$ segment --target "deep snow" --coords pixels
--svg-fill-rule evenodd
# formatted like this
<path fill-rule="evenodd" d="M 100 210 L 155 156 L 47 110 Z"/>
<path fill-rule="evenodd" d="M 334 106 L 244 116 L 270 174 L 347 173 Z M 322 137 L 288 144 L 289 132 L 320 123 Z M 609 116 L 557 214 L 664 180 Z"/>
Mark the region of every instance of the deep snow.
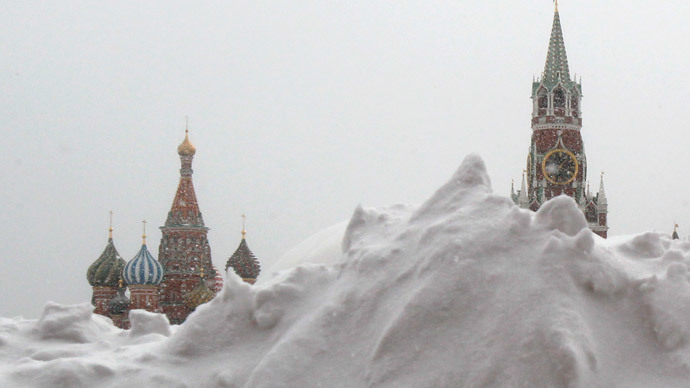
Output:
<path fill-rule="evenodd" d="M 549 201 L 536 214 L 518 208 L 506 197 L 493 195 L 483 161 L 477 156 L 469 155 L 452 178 L 420 207 L 398 205 L 379 209 L 356 209 L 339 243 L 342 250 L 332 249 L 333 231 L 326 233 L 329 242 L 315 250 L 324 264 L 305 264 L 250 287 L 231 273 L 220 295 L 201 307 L 180 327 L 169 327 L 163 316 L 139 311 L 132 313 L 132 331 L 116 330 L 106 318 L 90 314 L 91 305 L 63 306 L 49 302 L 40 320 L 0 318 L 0 387 L 399 387 L 690 387 L 690 286 L 687 265 L 690 258 L 690 244 L 656 233 L 603 240 L 588 230 L 583 215 L 571 199 L 563 196 Z"/>

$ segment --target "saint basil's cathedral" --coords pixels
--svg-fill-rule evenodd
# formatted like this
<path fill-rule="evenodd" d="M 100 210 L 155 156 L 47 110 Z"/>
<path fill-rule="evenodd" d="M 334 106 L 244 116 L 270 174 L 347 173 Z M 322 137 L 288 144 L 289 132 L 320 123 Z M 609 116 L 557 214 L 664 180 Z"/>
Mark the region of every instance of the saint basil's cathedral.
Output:
<path fill-rule="evenodd" d="M 533 110 L 532 115 L 532 137 L 528 153 L 526 170 L 523 174 L 520 191 L 511 190 L 511 198 L 519 207 L 537 211 L 544 202 L 556 196 L 565 195 L 572 197 L 584 213 L 590 229 L 605 239 L 609 230 L 607 222 L 608 208 L 602 175 L 598 193 L 594 195 L 590 192 L 587 180 L 587 160 L 581 134 L 582 122 L 581 109 L 582 89 L 581 82 L 571 79 L 558 10 L 557 0 L 545 67 L 541 77 L 533 82 L 532 89 Z"/>
<path fill-rule="evenodd" d="M 177 150 L 181 160 L 180 179 L 173 203 L 165 222 L 160 228 L 162 233 L 157 261 L 149 251 L 146 243 L 145 222 L 141 248 L 134 258 L 127 262 L 120 256 L 113 242 L 112 218 L 107 245 L 102 254 L 87 270 L 87 279 L 93 289 L 92 303 L 95 307 L 94 312 L 111 318 L 117 327 L 129 328 L 128 312 L 133 309 L 142 309 L 165 314 L 172 324 L 181 324 L 196 307 L 213 299 L 223 286 L 222 276 L 212 263 L 210 246 L 207 237 L 209 228 L 205 226 L 198 204 L 192 180 L 192 163 L 196 150 L 189 140 L 187 130 L 184 140 Z M 260 264 L 246 243 L 246 232 L 243 226 L 241 243 L 237 249 L 226 262 L 226 271 L 231 267 L 244 281 L 253 284 L 260 273 Z M 129 299 L 125 294 L 129 288 Z"/>

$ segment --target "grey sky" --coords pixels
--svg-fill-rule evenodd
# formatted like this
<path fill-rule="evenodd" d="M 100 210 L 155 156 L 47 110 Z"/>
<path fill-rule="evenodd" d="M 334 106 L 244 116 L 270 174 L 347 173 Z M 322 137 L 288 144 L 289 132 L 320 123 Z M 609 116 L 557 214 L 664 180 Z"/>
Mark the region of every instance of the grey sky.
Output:
<path fill-rule="evenodd" d="M 4 145 L 0 213 L 0 316 L 37 316 L 46 300 L 70 303 L 89 301 L 91 292 L 84 273 L 106 246 L 109 209 L 115 212 L 115 244 L 124 259 L 130 260 L 139 248 L 142 218 L 149 222 L 149 247 L 156 258 L 161 226 L 172 202 L 178 179 L 179 160 L 175 149 L 183 138 L 185 115 L 190 116 L 190 138 L 196 147 L 194 182 L 209 234 L 214 263 L 221 268 L 239 243 L 242 212 L 247 214 L 248 243 L 266 268 L 291 247 L 321 229 L 348 218 L 358 202 L 366 206 L 422 202 L 452 174 L 467 153 L 478 152 L 486 161 L 496 193 L 508 195 L 511 178 L 519 182 L 530 140 L 531 80 L 543 70 L 553 13 L 551 1 L 380 1 L 269 1 L 254 0 L 225 2 L 64 2 L 0 1 L 0 113 Z M 598 189 L 599 171 L 605 170 L 612 236 L 652 230 L 670 232 L 676 219 L 682 236 L 690 234 L 690 191 L 687 112 L 690 99 L 689 4 L 685 2 L 564 0 L 559 6 L 570 68 L 583 79 L 583 133 L 593 191 Z"/>

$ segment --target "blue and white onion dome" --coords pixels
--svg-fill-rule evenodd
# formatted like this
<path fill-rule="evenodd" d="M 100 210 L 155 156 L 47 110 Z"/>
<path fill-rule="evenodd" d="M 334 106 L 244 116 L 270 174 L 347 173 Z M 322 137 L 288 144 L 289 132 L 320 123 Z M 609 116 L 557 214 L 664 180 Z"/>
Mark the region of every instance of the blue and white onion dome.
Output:
<path fill-rule="evenodd" d="M 148 250 L 146 244 L 146 235 L 144 230 L 142 247 L 136 256 L 126 264 L 123 270 L 123 278 L 128 285 L 159 285 L 163 278 L 164 271 L 162 266 L 151 254 Z"/>

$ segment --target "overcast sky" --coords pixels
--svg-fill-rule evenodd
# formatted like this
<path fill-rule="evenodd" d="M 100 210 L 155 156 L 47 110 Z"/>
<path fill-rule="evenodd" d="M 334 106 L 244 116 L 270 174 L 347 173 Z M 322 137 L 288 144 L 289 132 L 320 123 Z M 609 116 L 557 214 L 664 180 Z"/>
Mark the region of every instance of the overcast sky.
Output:
<path fill-rule="evenodd" d="M 349 218 L 357 203 L 367 207 L 423 201 L 450 177 L 467 153 L 478 152 L 486 162 L 496 193 L 508 196 L 511 179 L 519 180 L 530 142 L 531 81 L 543 71 L 554 8 L 549 0 L 506 1 L 302 0 L 95 2 L 0 1 L 0 116 L 3 128 L 0 245 L 0 316 L 37 317 L 47 299 L 69 304 L 90 301 L 91 291 L 84 273 L 100 254 L 107 242 L 108 210 L 114 210 L 115 244 L 124 259 L 130 260 L 140 247 L 141 219 L 148 220 L 149 250 L 158 257 L 159 230 L 171 205 L 179 177 L 179 159 L 175 149 L 184 137 L 185 116 L 189 116 L 191 142 L 196 145 L 193 182 L 209 232 L 214 264 L 221 269 L 240 241 L 241 213 L 247 213 L 248 243 L 266 269 L 290 248 L 321 229 Z M 571 72 L 583 77 L 583 136 L 593 191 L 598 189 L 599 171 L 605 171 L 611 236 L 655 230 L 670 232 L 676 220 L 682 236 L 690 235 L 689 114 L 690 88 L 690 2 L 562 0 L 560 12 Z"/>

